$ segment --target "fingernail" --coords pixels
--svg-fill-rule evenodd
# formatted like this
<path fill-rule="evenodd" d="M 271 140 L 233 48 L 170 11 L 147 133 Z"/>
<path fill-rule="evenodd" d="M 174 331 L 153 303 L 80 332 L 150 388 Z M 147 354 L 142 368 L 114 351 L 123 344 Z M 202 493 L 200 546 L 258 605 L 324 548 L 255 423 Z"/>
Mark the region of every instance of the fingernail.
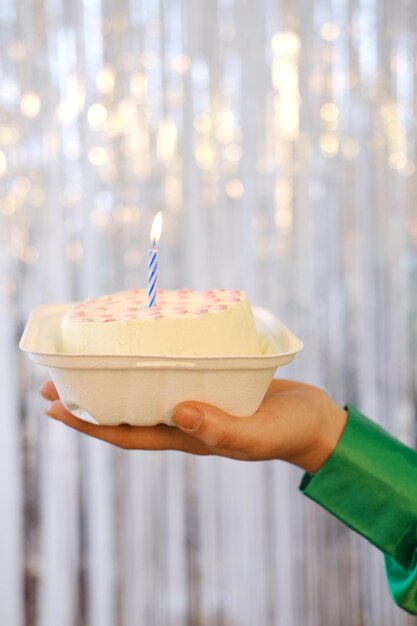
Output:
<path fill-rule="evenodd" d="M 186 430 L 193 431 L 197 429 L 200 425 L 203 420 L 204 416 L 203 412 L 198 408 L 189 406 L 185 406 L 177 410 L 174 414 L 172 418 L 174 424 L 181 428 Z"/>
<path fill-rule="evenodd" d="M 50 401 L 53 401 L 53 397 L 52 397 L 47 393 L 43 390 L 43 383 L 39 388 L 39 394 L 44 398 Z"/>

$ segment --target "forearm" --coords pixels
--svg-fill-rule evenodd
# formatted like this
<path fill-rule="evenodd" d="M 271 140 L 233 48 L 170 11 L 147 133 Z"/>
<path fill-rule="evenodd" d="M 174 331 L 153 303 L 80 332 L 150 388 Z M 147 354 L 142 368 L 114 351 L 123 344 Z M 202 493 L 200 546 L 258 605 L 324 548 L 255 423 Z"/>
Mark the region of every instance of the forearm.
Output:
<path fill-rule="evenodd" d="M 417 453 L 399 442 L 382 429 L 362 415 L 354 408 L 349 406 L 346 426 L 336 448 L 316 474 L 305 474 L 300 486 L 303 493 L 320 504 L 344 523 L 363 536 L 385 553 L 390 587 L 396 601 L 408 611 L 417 613 Z"/>

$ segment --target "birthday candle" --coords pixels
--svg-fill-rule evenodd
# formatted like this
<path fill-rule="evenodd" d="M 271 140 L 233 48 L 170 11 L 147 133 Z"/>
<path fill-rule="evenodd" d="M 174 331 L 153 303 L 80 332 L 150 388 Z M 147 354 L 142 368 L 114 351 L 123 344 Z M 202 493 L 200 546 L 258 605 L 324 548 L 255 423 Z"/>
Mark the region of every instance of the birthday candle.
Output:
<path fill-rule="evenodd" d="M 162 227 L 162 213 L 158 212 L 154 219 L 151 230 L 150 239 L 153 247 L 149 250 L 148 263 L 149 270 L 148 277 L 148 306 L 151 308 L 156 306 L 158 270 L 158 256 L 159 250 L 155 247 L 160 238 Z"/>

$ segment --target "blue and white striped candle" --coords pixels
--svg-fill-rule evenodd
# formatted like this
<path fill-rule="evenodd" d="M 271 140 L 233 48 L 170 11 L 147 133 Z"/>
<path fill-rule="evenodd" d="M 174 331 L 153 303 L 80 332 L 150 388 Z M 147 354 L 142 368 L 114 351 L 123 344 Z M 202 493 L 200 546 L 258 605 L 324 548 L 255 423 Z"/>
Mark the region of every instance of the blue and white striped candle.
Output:
<path fill-rule="evenodd" d="M 148 305 L 150 309 L 157 305 L 157 293 L 158 271 L 158 255 L 159 251 L 156 247 L 161 235 L 162 225 L 162 213 L 158 212 L 154 219 L 151 230 L 150 239 L 153 247 L 149 250 L 148 265 L 149 270 L 148 277 Z"/>

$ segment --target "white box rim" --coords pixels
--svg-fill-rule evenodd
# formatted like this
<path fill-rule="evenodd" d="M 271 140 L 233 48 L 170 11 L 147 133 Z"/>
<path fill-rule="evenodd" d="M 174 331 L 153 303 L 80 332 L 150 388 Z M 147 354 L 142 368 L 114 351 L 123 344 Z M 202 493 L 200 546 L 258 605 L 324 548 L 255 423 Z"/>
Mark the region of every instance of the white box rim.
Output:
<path fill-rule="evenodd" d="M 304 346 L 302 341 L 268 309 L 257 307 L 252 308 L 257 323 L 261 317 L 268 317 L 286 336 L 292 348 L 285 352 L 270 354 L 239 356 L 212 356 L 204 357 L 194 356 L 128 355 L 108 355 L 78 354 L 39 350 L 37 329 L 42 318 L 47 315 L 63 315 L 74 303 L 40 305 L 33 309 L 30 314 L 19 344 L 19 348 L 28 354 L 33 361 L 42 365 L 49 367 L 76 369 L 182 369 L 201 369 L 206 370 L 217 369 L 255 369 L 274 368 L 289 363 Z"/>

